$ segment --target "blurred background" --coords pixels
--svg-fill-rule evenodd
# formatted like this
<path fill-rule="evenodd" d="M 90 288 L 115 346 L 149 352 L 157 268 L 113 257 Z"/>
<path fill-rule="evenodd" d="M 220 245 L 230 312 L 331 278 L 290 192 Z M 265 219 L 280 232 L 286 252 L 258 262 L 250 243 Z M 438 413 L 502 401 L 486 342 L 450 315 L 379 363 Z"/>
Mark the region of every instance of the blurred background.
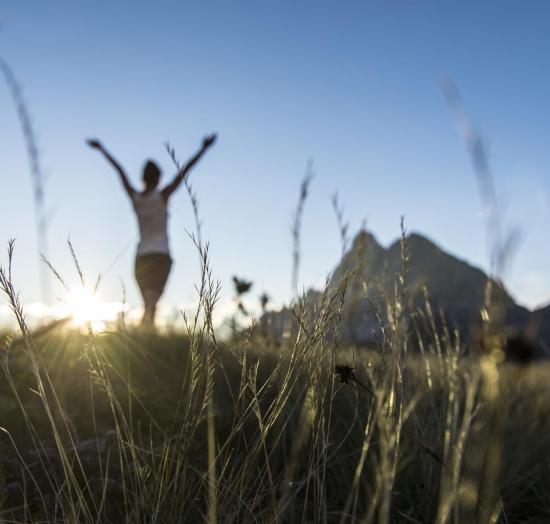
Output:
<path fill-rule="evenodd" d="M 484 211 L 468 155 L 441 89 L 441 79 L 450 75 L 459 87 L 469 115 L 484 138 L 505 223 L 520 229 L 522 242 L 505 277 L 507 287 L 517 302 L 531 308 L 550 302 L 548 223 L 550 217 L 549 72 L 546 64 L 550 49 L 550 5 L 544 2 L 309 2 L 112 2 L 76 3 L 63 0 L 48 3 L 36 0 L 0 4 L 0 55 L 13 70 L 32 118 L 45 180 L 45 206 L 48 218 L 48 258 L 71 287 L 79 281 L 66 242 L 70 236 L 85 275 L 93 282 L 100 273 L 104 277 L 98 293 L 107 311 L 122 300 L 124 285 L 129 306 L 137 312 L 141 303 L 132 272 L 138 228 L 128 200 L 111 168 L 83 143 L 88 136 L 98 137 L 122 164 L 138 187 L 144 160 L 153 158 L 162 166 L 166 183 L 175 171 L 163 145 L 168 139 L 183 162 L 198 148 L 205 133 L 218 132 L 219 140 L 190 176 L 198 198 L 204 238 L 210 242 L 213 272 L 223 285 L 218 314 L 221 319 L 234 308 L 231 276 L 237 274 L 254 282 L 251 301 L 267 291 L 275 308 L 291 299 L 291 220 L 307 161 L 313 159 L 314 178 L 304 216 L 299 288 L 321 287 L 340 258 L 340 243 L 330 197 L 337 190 L 352 234 L 364 223 L 384 246 L 398 237 L 400 216 L 405 215 L 407 229 L 421 232 L 452 254 L 488 271 L 489 264 Z M 30 314 L 60 313 L 67 294 L 52 278 L 49 298 L 41 290 L 31 179 L 25 143 L 8 85 L 3 78 L 0 90 L 0 247 L 16 238 L 14 278 Z M 175 263 L 162 304 L 165 319 L 194 304 L 199 266 L 195 249 L 186 231 L 194 231 L 193 214 L 184 188 L 171 201 L 170 239 Z M 0 323 L 8 318 L 7 305 L 1 301 Z"/>

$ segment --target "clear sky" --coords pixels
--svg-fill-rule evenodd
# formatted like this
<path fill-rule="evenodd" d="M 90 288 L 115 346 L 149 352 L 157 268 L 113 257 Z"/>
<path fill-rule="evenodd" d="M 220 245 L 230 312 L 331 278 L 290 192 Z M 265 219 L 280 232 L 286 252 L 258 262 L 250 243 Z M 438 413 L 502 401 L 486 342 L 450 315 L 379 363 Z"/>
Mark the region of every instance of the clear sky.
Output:
<path fill-rule="evenodd" d="M 449 74 L 459 86 L 468 112 L 488 143 L 495 181 L 508 223 L 521 228 L 523 241 L 507 276 L 506 284 L 519 303 L 534 306 L 550 301 L 548 224 L 550 216 L 550 104 L 550 3 L 505 1 L 271 2 L 96 1 L 92 2 L 4 0 L 0 5 L 0 54 L 11 66 L 22 85 L 37 133 L 43 168 L 47 175 L 46 197 L 51 216 L 49 257 L 69 282 L 76 282 L 65 242 L 70 235 L 85 271 L 91 278 L 110 267 L 122 249 L 128 247 L 107 274 L 101 291 L 106 301 L 120 299 L 120 280 L 126 284 L 130 303 L 139 304 L 138 292 L 131 276 L 137 225 L 118 180 L 102 158 L 84 146 L 84 138 L 97 135 L 129 171 L 137 185 L 144 160 L 152 156 L 163 167 L 165 180 L 174 172 L 162 144 L 170 139 L 182 160 L 195 151 L 206 132 L 218 131 L 219 141 L 190 176 L 198 195 L 205 237 L 210 240 L 214 274 L 223 282 L 225 299 L 231 295 L 231 274 L 253 279 L 255 296 L 265 290 L 280 303 L 290 296 L 291 265 L 289 225 L 307 159 L 314 158 L 316 175 L 305 212 L 300 286 L 320 285 L 339 259 L 339 239 L 329 197 L 337 189 L 353 231 L 364 221 L 384 245 L 398 236 L 400 215 L 405 215 L 408 229 L 426 234 L 450 252 L 486 269 L 488 260 L 483 214 L 470 161 L 440 89 L 440 78 Z M 30 177 L 18 120 L 6 84 L 0 84 L 0 158 L 1 162 L 0 245 L 16 237 L 16 279 L 24 303 L 41 300 Z M 188 197 L 183 190 L 172 200 L 170 232 L 175 264 L 163 303 L 173 305 L 192 302 L 197 274 L 197 255 L 185 231 L 194 229 Z"/>

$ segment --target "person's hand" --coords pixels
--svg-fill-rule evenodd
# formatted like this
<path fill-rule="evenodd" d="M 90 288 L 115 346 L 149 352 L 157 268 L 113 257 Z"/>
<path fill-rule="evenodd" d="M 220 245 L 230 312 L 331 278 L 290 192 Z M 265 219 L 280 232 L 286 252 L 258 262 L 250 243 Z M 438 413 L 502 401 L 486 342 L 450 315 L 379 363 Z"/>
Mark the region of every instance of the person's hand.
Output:
<path fill-rule="evenodd" d="M 203 148 L 205 149 L 211 146 L 215 141 L 217 137 L 217 136 L 214 132 L 214 134 L 208 136 L 203 139 Z"/>
<path fill-rule="evenodd" d="M 92 148 L 102 150 L 103 148 L 103 147 L 100 141 L 96 139 L 89 139 L 85 142 Z"/>

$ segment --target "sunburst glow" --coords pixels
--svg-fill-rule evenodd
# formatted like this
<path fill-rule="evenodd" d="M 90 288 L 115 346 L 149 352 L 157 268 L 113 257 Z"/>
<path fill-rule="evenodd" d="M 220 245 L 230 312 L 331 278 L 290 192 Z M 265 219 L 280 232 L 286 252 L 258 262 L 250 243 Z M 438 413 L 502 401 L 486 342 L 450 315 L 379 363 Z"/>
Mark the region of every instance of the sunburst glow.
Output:
<path fill-rule="evenodd" d="M 72 291 L 67 302 L 69 314 L 73 320 L 73 324 L 77 327 L 85 327 L 90 326 L 96 331 L 101 331 L 105 330 L 107 324 L 116 320 L 118 316 L 124 309 L 123 303 L 103 302 L 97 294 L 91 289 L 85 287 L 81 287 Z"/>

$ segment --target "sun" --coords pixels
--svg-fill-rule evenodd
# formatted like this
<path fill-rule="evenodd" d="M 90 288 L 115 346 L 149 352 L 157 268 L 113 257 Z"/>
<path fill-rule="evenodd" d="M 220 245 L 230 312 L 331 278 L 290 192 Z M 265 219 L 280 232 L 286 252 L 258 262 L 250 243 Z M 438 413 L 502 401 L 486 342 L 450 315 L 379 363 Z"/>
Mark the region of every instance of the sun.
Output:
<path fill-rule="evenodd" d="M 106 321 L 111 319 L 112 314 L 106 306 L 92 290 L 86 287 L 82 287 L 71 291 L 70 295 L 67 302 L 69 313 L 73 320 L 73 324 L 77 327 L 85 327 L 90 326 L 95 330 L 104 330 Z"/>

